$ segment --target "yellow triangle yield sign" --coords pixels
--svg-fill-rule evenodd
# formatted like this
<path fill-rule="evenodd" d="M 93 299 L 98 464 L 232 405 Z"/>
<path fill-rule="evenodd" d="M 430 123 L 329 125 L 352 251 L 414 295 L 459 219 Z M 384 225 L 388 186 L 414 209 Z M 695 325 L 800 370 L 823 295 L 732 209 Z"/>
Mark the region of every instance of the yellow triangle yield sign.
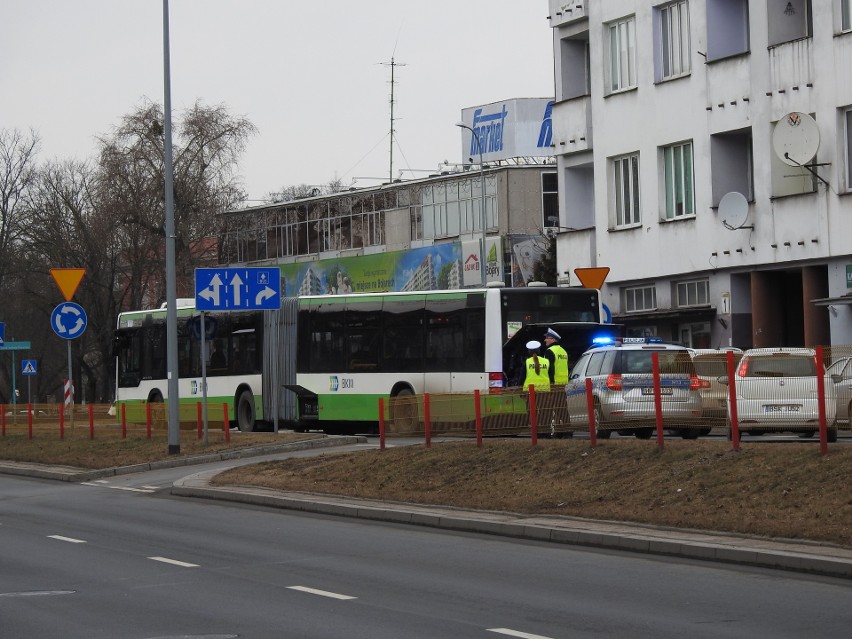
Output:
<path fill-rule="evenodd" d="M 86 269 L 78 268 L 55 268 L 49 270 L 52 276 L 64 297 L 67 302 L 71 301 L 82 279 L 86 272 Z"/>
<path fill-rule="evenodd" d="M 610 271 L 610 267 L 597 267 L 595 268 L 575 268 L 574 271 L 584 288 L 589 288 L 600 289 Z"/>

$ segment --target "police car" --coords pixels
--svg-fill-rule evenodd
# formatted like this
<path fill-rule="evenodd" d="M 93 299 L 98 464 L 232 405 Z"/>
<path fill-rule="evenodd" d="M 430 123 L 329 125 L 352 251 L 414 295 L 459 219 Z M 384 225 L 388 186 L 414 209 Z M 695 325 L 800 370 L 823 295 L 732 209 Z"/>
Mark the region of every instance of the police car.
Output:
<path fill-rule="evenodd" d="M 656 420 L 653 360 L 656 353 L 659 366 L 660 394 L 664 429 L 678 431 L 684 439 L 697 438 L 701 432 L 702 420 L 702 403 L 700 391 L 709 385 L 698 377 L 689 350 L 682 346 L 662 342 L 659 338 L 621 338 L 600 341 L 581 356 L 571 371 L 566 389 L 568 409 L 571 423 L 581 428 L 590 426 L 586 390 L 586 378 L 592 379 L 593 410 L 598 437 L 607 439 L 614 430 L 622 434 L 632 434 L 641 439 L 651 438 L 655 430 Z"/>

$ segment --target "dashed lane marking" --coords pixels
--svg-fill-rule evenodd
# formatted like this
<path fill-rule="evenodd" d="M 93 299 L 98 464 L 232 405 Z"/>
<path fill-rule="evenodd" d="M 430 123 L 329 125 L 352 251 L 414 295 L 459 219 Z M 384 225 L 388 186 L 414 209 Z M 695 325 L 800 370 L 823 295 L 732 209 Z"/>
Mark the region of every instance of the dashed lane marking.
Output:
<path fill-rule="evenodd" d="M 191 567 L 199 567 L 199 565 L 195 564 L 158 556 L 151 556 L 153 557 L 148 557 L 148 559 L 177 566 L 190 568 Z"/>
<path fill-rule="evenodd" d="M 294 590 L 340 600 L 348 600 L 357 599 L 357 597 L 350 596 L 302 586 L 292 586 L 287 588 L 293 590 Z"/>
<path fill-rule="evenodd" d="M 77 544 L 88 543 L 84 540 L 76 539 L 59 535 L 48 535 L 48 537 L 56 540 L 63 541 L 71 543 L 79 543 Z"/>
<path fill-rule="evenodd" d="M 522 639 L 552 639 L 549 637 L 523 632 L 506 628 L 492 628 L 487 631 L 510 636 Z"/>

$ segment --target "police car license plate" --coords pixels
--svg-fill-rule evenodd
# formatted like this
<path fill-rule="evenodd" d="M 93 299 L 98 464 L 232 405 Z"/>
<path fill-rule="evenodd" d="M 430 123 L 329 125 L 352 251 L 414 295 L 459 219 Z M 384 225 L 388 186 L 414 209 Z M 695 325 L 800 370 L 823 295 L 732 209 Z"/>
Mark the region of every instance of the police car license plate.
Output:
<path fill-rule="evenodd" d="M 661 395 L 672 395 L 674 390 L 670 387 L 661 387 L 660 392 Z M 642 387 L 642 395 L 654 395 L 654 387 Z"/>

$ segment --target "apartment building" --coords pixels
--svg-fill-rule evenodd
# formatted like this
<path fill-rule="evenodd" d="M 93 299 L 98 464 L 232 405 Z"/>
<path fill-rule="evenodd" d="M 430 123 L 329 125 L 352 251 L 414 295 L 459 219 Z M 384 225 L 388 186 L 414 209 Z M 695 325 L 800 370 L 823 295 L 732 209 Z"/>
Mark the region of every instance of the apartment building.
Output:
<path fill-rule="evenodd" d="M 696 347 L 852 344 L 852 0 L 572 0 L 549 0 L 547 17 L 553 33 L 556 100 L 551 114 L 559 193 L 558 269 L 575 284 L 574 268 L 610 267 L 603 295 L 615 321 L 625 324 L 630 335 L 656 335 Z"/>

